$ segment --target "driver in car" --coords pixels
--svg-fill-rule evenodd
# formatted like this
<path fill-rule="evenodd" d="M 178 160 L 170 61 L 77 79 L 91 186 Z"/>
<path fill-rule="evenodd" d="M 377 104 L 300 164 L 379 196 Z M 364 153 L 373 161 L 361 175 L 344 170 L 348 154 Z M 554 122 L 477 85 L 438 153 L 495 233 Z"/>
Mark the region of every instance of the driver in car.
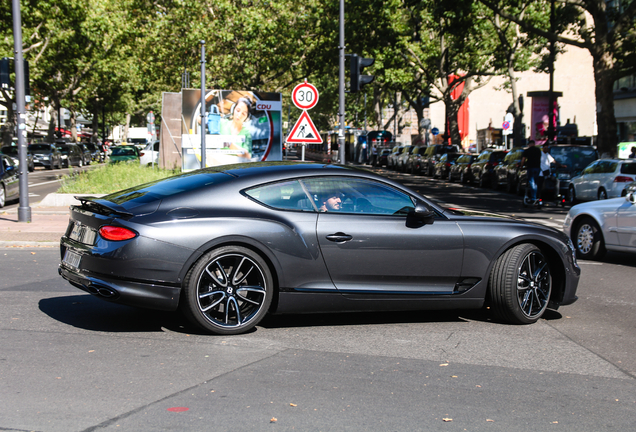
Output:
<path fill-rule="evenodd" d="M 323 195 L 320 201 L 321 205 L 318 210 L 322 212 L 333 211 L 337 211 L 341 210 L 342 206 L 342 202 L 340 194 L 336 192 L 331 192 Z"/>

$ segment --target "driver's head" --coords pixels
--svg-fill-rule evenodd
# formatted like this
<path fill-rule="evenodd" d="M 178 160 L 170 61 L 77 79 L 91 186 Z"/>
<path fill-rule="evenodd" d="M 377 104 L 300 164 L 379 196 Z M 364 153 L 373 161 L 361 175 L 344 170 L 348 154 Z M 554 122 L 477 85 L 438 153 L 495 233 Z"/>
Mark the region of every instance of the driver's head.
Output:
<path fill-rule="evenodd" d="M 335 193 L 325 194 L 321 199 L 321 208 L 319 208 L 323 211 L 337 211 L 341 209 L 342 200 L 340 194 L 333 192 Z"/>

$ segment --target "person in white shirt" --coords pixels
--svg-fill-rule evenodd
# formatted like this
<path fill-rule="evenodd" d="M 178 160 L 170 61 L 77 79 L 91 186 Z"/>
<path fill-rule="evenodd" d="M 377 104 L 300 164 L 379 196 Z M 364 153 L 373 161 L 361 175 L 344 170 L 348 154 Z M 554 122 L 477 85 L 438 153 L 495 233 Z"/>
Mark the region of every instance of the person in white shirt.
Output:
<path fill-rule="evenodd" d="M 545 179 L 550 176 L 550 168 L 552 163 L 556 163 L 555 159 L 549 152 L 549 142 L 546 142 L 543 146 L 541 156 L 540 166 L 540 170 L 538 182 L 539 183 L 538 188 L 540 192 L 540 196 L 543 197 L 543 188 Z"/>

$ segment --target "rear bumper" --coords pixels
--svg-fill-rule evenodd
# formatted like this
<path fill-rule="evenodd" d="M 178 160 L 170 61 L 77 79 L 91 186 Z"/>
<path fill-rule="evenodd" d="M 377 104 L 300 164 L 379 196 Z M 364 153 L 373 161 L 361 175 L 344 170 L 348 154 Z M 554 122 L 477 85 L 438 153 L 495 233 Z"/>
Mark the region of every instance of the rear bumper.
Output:
<path fill-rule="evenodd" d="M 84 271 L 74 270 L 61 264 L 58 268 L 58 273 L 72 285 L 101 299 L 116 303 L 145 308 L 169 311 L 177 310 L 181 287 L 167 286 L 150 283 L 136 282 L 109 278 Z"/>

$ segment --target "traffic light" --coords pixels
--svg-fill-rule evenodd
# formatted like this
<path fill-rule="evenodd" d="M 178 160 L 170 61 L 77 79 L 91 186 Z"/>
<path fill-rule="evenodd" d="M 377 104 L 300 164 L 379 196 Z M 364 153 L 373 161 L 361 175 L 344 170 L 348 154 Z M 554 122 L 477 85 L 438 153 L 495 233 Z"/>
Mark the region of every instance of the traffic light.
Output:
<path fill-rule="evenodd" d="M 352 54 L 350 62 L 350 92 L 354 93 L 360 91 L 361 87 L 372 82 L 374 79 L 374 75 L 362 75 L 361 73 L 363 68 L 373 65 L 375 60 L 372 58 L 364 58 L 360 57 L 356 54 Z"/>

